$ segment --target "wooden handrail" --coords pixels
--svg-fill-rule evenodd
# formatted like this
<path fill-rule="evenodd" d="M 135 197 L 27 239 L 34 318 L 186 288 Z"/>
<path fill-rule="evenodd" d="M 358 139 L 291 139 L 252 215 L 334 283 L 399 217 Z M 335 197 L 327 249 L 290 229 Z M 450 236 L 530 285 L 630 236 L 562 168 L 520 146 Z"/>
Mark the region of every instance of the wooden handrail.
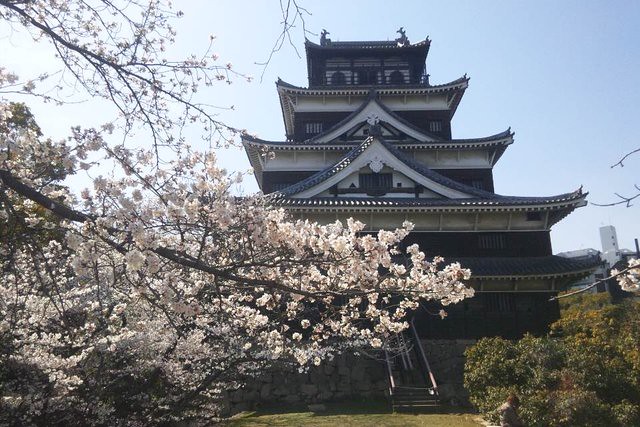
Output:
<path fill-rule="evenodd" d="M 392 371 L 391 369 L 389 356 L 387 350 L 385 349 L 384 351 L 388 374 L 389 376 L 389 380 L 391 388 L 390 389 L 390 396 L 394 395 L 393 394 L 393 390 L 395 387 L 395 383 Z"/>
<path fill-rule="evenodd" d="M 412 370 L 413 368 L 413 364 L 411 360 L 411 358 L 409 354 L 409 349 L 406 342 L 404 338 L 404 334 L 400 333 L 401 334 L 397 334 L 398 340 L 399 343 L 402 356 L 406 361 L 406 366 L 408 370 Z"/>
<path fill-rule="evenodd" d="M 421 356 L 429 375 L 430 380 L 432 384 L 434 390 L 437 394 L 437 384 L 435 378 L 431 369 L 425 353 L 420 339 L 414 324 L 414 320 L 412 318 L 410 324 L 414 339 Z"/>

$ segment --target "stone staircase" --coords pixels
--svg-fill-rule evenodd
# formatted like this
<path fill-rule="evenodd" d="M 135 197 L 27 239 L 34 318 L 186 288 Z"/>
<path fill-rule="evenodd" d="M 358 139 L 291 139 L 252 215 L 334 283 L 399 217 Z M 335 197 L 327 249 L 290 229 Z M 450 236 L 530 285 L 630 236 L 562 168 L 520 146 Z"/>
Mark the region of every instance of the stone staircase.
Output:
<path fill-rule="evenodd" d="M 418 412 L 439 406 L 438 388 L 413 322 L 411 322 L 410 328 L 402 334 L 397 334 L 390 342 L 385 354 L 389 379 L 389 394 L 394 412 L 403 411 Z"/>

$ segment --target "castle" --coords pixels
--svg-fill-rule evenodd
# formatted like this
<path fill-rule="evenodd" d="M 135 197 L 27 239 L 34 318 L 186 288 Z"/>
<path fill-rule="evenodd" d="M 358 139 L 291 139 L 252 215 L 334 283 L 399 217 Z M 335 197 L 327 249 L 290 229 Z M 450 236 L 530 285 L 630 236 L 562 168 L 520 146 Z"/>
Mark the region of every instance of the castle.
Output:
<path fill-rule="evenodd" d="M 493 169 L 505 151 L 514 141 L 514 133 L 509 129 L 490 136 L 467 139 L 452 138 L 451 121 L 470 81 L 466 75 L 445 84 L 432 84 L 425 65 L 431 42 L 428 38 L 412 44 L 401 27 L 398 39 L 390 41 L 332 41 L 324 30 L 319 44 L 305 41 L 309 87 L 300 87 L 278 80 L 276 84 L 284 122 L 285 140 L 269 141 L 245 135 L 242 141 L 262 192 L 272 195 L 273 203 L 286 209 L 294 216 L 327 223 L 352 217 L 366 224 L 368 233 L 398 227 L 407 219 L 416 225 L 405 244 L 418 243 L 428 256 L 441 255 L 447 262 L 458 261 L 473 272 L 469 285 L 476 289 L 476 296 L 447 309 L 448 315 L 445 320 L 435 319 L 430 313 L 439 311 L 435 303 L 414 315 L 415 334 L 421 339 L 472 339 L 494 335 L 515 338 L 526 332 L 542 334 L 559 315 L 558 304 L 548 299 L 592 270 L 597 260 L 576 260 L 552 255 L 550 229 L 574 210 L 586 204 L 586 194 L 581 189 L 552 196 L 530 197 L 500 195 L 494 191 Z"/>

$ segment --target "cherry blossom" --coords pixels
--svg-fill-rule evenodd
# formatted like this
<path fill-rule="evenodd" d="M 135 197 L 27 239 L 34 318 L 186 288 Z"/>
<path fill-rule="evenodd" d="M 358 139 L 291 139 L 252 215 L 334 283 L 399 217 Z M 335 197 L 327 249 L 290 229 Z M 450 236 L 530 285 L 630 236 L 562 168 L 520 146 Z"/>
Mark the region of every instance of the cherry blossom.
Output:
<path fill-rule="evenodd" d="M 215 152 L 197 152 L 181 137 L 183 125 L 199 124 L 204 138 L 225 145 L 238 131 L 217 121 L 215 115 L 192 98 L 201 86 L 242 76 L 225 60 L 216 65 L 212 36 L 204 53 L 177 60 L 164 57 L 176 35 L 170 22 L 184 15 L 163 0 L 110 2 L 41 0 L 22 2 L 0 0 L 0 17 L 17 31 L 26 30 L 38 40 L 51 40 L 74 83 L 53 82 L 78 96 L 101 97 L 115 106 L 119 114 L 95 129 L 72 125 L 68 139 L 54 140 L 42 135 L 26 107 L 9 97 L 16 92 L 50 100 L 49 74 L 23 80 L 0 67 L 0 325 L 2 392 L 0 422 L 19 424 L 127 424 L 171 423 L 181 420 L 208 420 L 218 416 L 223 393 L 238 387 L 274 363 L 288 364 L 302 371 L 344 351 L 384 348 L 393 337 L 408 327 L 407 317 L 426 299 L 450 305 L 474 294 L 464 283 L 471 274 L 456 263 L 443 267 L 441 258 L 427 259 L 417 246 L 402 247 L 401 242 L 412 229 L 411 223 L 372 235 L 361 234 L 366 225 L 354 220 L 324 224 L 292 218 L 261 195 L 238 197 L 230 190 L 243 178 L 219 166 Z M 93 179 L 77 195 L 65 186 L 65 178 L 81 173 Z M 136 127 L 147 128 L 150 144 L 137 148 L 125 137 Z"/>

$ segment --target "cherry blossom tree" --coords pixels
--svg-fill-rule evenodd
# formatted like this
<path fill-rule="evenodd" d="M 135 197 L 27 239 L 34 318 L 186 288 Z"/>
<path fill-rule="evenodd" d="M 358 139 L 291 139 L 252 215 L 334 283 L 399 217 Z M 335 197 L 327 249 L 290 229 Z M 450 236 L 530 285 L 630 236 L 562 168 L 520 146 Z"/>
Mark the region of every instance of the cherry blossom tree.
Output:
<path fill-rule="evenodd" d="M 284 211 L 270 206 L 270 199 L 258 195 L 238 198 L 230 190 L 242 177 L 218 166 L 214 152 L 196 152 L 182 136 L 184 126 L 199 126 L 203 137 L 215 144 L 232 142 L 239 131 L 219 121 L 209 106 L 194 101 L 199 87 L 246 77 L 211 54 L 211 39 L 203 54 L 175 60 L 164 56 L 176 35 L 171 24 L 183 14 L 163 0 L 139 0 L 0 0 L 0 19 L 16 31 L 28 31 L 36 41 L 50 41 L 62 70 L 24 81 L 9 70 L 0 67 L 0 266 L 0 385 L 3 422 L 22 424 L 148 424 L 188 419 L 205 420 L 218 415 L 220 395 L 276 362 L 296 364 L 302 370 L 349 348 L 383 348 L 389 337 L 407 328 L 406 315 L 426 299 L 452 304 L 474 293 L 462 283 L 471 274 L 456 264 L 443 267 L 440 259 L 428 260 L 415 244 L 401 252 L 398 244 L 411 230 L 411 224 L 373 236 L 360 233 L 365 225 L 355 221 L 323 225 L 289 218 Z M 97 128 L 72 127 L 68 139 L 57 142 L 43 135 L 26 106 L 12 101 L 17 95 L 29 95 L 57 105 L 65 101 L 64 91 L 102 98 L 117 108 L 118 115 Z M 90 187 L 76 195 L 63 184 L 65 178 L 84 171 L 94 171 Z M 149 132 L 149 148 L 133 146 L 128 136 L 141 126 Z M 283 5 L 283 12 L 301 18 L 302 9 L 296 3 Z M 99 175 L 107 163 L 114 172 L 108 176 Z"/>

